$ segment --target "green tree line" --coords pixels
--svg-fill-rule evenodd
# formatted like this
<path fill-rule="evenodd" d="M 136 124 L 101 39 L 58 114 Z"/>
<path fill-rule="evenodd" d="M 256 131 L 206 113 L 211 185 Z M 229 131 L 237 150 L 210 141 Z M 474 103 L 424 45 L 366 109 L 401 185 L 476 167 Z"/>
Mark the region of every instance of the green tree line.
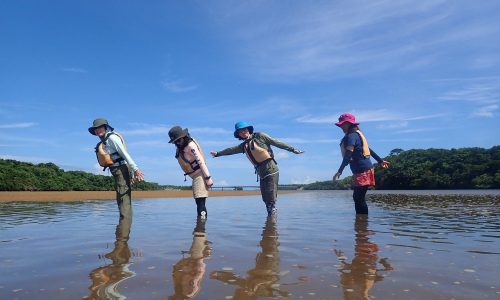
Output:
<path fill-rule="evenodd" d="M 8 160 L 0 159 L 0 191 L 110 191 L 114 190 L 114 181 L 111 176 L 97 175 L 81 171 L 64 171 L 56 165 L 52 163 L 45 163 L 35 164 L 13 160 Z M 133 185 L 133 190 L 154 190 L 165 189 L 167 186 L 162 186 L 156 183 L 144 182 L 140 182 Z"/>
<path fill-rule="evenodd" d="M 390 162 L 390 168 L 385 169 L 375 166 L 375 174 L 377 189 L 500 189 L 500 146 L 495 146 L 489 149 L 479 148 L 439 149 L 411 150 L 393 149 L 385 159 Z M 351 177 L 335 182 L 331 180 L 309 184 L 302 188 L 309 190 L 318 189 L 344 189 L 350 187 Z"/>
<path fill-rule="evenodd" d="M 478 148 L 407 150 L 395 149 L 384 159 L 390 162 L 390 169 L 385 169 L 375 166 L 375 175 L 378 189 L 500 189 L 500 146 L 495 146 L 489 149 Z M 113 190 L 114 181 L 111 176 L 97 175 L 81 171 L 65 171 L 52 163 L 35 164 L 13 160 L 6 160 L 0 159 L 0 191 L 100 191 Z M 349 189 L 352 178 L 348 177 L 334 182 L 330 180 L 303 185 L 280 185 L 280 188 L 291 189 L 301 188 L 311 190 Z M 189 186 L 169 186 L 148 182 L 140 182 L 133 185 L 134 190 L 156 190 L 172 188 L 177 189 L 189 189 Z"/>

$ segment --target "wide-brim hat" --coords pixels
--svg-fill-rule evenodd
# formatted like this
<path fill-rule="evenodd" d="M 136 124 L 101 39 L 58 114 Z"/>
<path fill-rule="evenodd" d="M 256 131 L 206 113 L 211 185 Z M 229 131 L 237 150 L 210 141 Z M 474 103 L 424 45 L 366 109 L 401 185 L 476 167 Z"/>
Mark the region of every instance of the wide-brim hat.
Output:
<path fill-rule="evenodd" d="M 187 128 L 183 129 L 179 126 L 174 126 L 169 130 L 168 134 L 170 138 L 169 143 L 174 143 L 179 139 L 188 135 L 188 130 Z"/>
<path fill-rule="evenodd" d="M 356 122 L 355 116 L 349 113 L 345 113 L 339 116 L 337 124 L 336 122 L 335 125 L 339 127 L 346 122 L 348 122 L 351 124 L 355 125 L 359 125 L 359 122 Z"/>
<path fill-rule="evenodd" d="M 109 125 L 107 120 L 103 118 L 98 118 L 93 121 L 93 125 L 92 126 L 88 128 L 89 133 L 93 135 L 97 135 L 95 133 L 95 129 L 97 128 L 105 125 L 107 127 L 112 131 L 115 129 Z"/>
<path fill-rule="evenodd" d="M 237 122 L 235 125 L 234 137 L 240 139 L 240 138 L 238 135 L 238 131 L 241 129 L 247 128 L 248 129 L 250 134 L 253 134 L 254 130 L 254 127 L 250 125 L 247 122 L 243 121 L 239 121 L 241 122 Z"/>

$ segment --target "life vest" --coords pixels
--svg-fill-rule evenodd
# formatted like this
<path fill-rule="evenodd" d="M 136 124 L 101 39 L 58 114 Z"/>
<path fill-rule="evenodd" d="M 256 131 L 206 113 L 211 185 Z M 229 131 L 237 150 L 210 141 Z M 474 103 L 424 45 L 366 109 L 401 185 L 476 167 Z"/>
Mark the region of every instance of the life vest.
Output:
<path fill-rule="evenodd" d="M 370 156 L 370 151 L 368 143 L 362 132 L 360 130 L 356 130 L 356 133 L 360 136 L 362 143 L 362 155 L 366 158 Z M 342 139 L 340 145 L 342 156 L 343 158 L 347 149 L 344 146 L 344 140 L 346 139 Z"/>
<path fill-rule="evenodd" d="M 189 161 L 185 156 L 184 150 L 185 146 L 184 148 L 177 148 L 175 157 L 176 157 L 180 166 L 185 173 L 184 175 L 189 175 L 195 172 L 200 169 L 199 161 L 195 159 L 193 161 Z M 201 148 L 197 142 L 193 139 L 191 137 L 191 141 L 195 144 L 203 159 L 205 161 L 205 157 Z"/>
<path fill-rule="evenodd" d="M 101 140 L 97 145 L 96 144 L 95 151 L 99 165 L 105 168 L 109 167 L 116 163 L 120 162 L 125 160 L 121 157 L 117 157 L 119 158 L 112 159 L 112 156 L 116 156 L 119 152 L 109 153 L 104 149 L 104 145 L 106 145 L 106 143 L 110 135 L 113 134 L 117 135 L 121 140 L 125 147 L 126 149 L 126 145 L 125 142 L 123 138 L 120 134 L 115 132 L 112 132 L 108 134 L 107 135 L 102 142 Z"/>
<path fill-rule="evenodd" d="M 251 139 L 245 142 L 244 147 L 245 153 L 247 157 L 254 166 L 256 168 L 262 164 L 270 160 L 274 160 L 272 151 L 268 151 L 267 149 L 261 147 L 257 144 L 255 142 L 253 138 L 251 138 Z M 258 136 L 258 133 L 253 134 Z"/>

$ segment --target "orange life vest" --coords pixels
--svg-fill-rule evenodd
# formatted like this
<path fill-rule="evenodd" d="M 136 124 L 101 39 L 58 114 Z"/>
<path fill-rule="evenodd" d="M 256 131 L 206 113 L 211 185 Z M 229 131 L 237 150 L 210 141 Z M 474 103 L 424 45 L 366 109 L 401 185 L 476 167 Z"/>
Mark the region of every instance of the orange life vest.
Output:
<path fill-rule="evenodd" d="M 245 153 L 247 157 L 254 166 L 255 167 L 257 167 L 266 161 L 274 159 L 273 156 L 272 152 L 270 152 L 266 149 L 261 147 L 257 144 L 255 142 L 252 138 L 244 144 L 244 147 Z"/>
<path fill-rule="evenodd" d="M 104 146 L 107 140 L 111 134 L 115 134 L 116 135 L 120 138 L 122 142 L 126 149 L 126 145 L 125 142 L 123 138 L 119 133 L 115 132 L 112 132 L 108 134 L 104 140 L 97 143 L 96 148 L 95 146 L 95 151 L 99 165 L 106 168 L 107 167 L 112 166 L 113 164 L 124 160 L 124 159 L 120 157 L 114 160 L 110 156 L 117 153 L 116 152 L 111 154 L 107 152 L 104 148 Z"/>
<path fill-rule="evenodd" d="M 195 159 L 193 161 L 189 161 L 185 156 L 184 152 L 184 148 L 180 149 L 181 148 L 177 148 L 175 157 L 176 157 L 180 166 L 185 173 L 184 175 L 189 175 L 200 169 L 199 161 Z M 203 159 L 205 161 L 205 157 L 201 148 L 197 142 L 193 139 L 191 138 L 192 142 L 195 144 Z"/>
<path fill-rule="evenodd" d="M 368 143 L 362 132 L 360 130 L 356 130 L 356 133 L 360 136 L 362 143 L 362 153 L 365 158 L 369 157 L 370 156 L 370 152 Z M 342 156 L 343 157 L 344 157 L 346 150 L 345 146 L 344 145 L 344 140 L 343 138 L 340 145 Z"/>

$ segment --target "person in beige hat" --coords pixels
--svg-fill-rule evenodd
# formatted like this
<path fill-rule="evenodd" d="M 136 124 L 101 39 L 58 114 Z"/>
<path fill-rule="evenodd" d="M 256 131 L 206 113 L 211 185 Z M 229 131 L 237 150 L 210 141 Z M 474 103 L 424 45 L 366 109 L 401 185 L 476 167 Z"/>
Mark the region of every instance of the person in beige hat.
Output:
<path fill-rule="evenodd" d="M 106 119 L 100 118 L 94 120 L 92 126 L 88 128 L 89 133 L 98 137 L 100 140 L 96 147 L 96 152 L 100 165 L 105 168 L 109 167 L 114 179 L 115 183 L 116 198 L 121 218 L 127 217 L 132 218 L 131 195 L 131 185 L 133 181 L 144 181 L 144 174 L 138 167 L 128 152 L 122 137 L 119 133 L 115 132 L 113 127 L 111 127 Z"/>

